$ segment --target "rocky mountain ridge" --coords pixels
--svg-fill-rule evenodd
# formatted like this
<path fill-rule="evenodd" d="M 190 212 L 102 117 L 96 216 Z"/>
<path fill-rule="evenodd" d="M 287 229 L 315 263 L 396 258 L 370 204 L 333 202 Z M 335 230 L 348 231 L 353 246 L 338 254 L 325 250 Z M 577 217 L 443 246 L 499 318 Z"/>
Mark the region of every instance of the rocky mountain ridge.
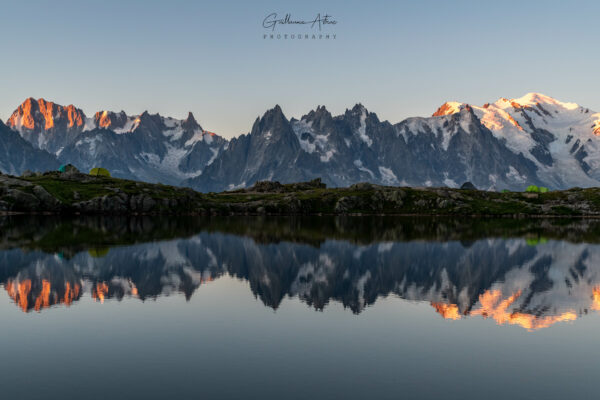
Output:
<path fill-rule="evenodd" d="M 233 190 L 250 186 L 259 181 L 272 180 L 287 183 L 321 178 L 329 187 L 345 187 L 358 182 L 398 186 L 437 186 L 458 187 L 468 180 L 484 190 L 521 190 L 531 184 L 547 186 L 553 189 L 600 186 L 600 114 L 573 103 L 566 103 L 538 93 L 530 93 L 518 99 L 503 99 L 480 106 L 448 101 L 430 116 L 409 118 L 394 124 L 381 120 L 360 103 L 336 117 L 321 105 L 299 119 L 287 118 L 280 107 L 276 106 L 257 119 L 250 132 L 229 141 L 202 128 L 190 112 L 186 119 L 179 120 L 145 112 L 135 117 L 123 112 L 99 111 L 89 118 L 79 109 L 71 105 L 61 106 L 45 100 L 27 99 L 12 115 L 6 123 L 35 148 L 49 153 L 60 163 L 72 163 L 83 171 L 98 165 L 109 168 L 115 177 L 191 187 L 202 192 Z M 0 167 L 4 172 L 19 173 L 28 168 L 28 161 Z"/>

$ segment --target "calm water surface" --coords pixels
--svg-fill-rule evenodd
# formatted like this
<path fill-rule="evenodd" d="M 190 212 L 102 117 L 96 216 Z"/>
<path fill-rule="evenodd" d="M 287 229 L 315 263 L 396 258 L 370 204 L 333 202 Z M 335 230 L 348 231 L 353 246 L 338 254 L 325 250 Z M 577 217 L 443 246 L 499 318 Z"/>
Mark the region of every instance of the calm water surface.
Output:
<path fill-rule="evenodd" d="M 163 399 L 167 398 L 356 399 L 374 398 L 469 399 L 592 399 L 599 392 L 600 220 L 474 220 L 358 217 L 338 218 L 106 218 L 0 217 L 0 384 L 3 398 Z"/>

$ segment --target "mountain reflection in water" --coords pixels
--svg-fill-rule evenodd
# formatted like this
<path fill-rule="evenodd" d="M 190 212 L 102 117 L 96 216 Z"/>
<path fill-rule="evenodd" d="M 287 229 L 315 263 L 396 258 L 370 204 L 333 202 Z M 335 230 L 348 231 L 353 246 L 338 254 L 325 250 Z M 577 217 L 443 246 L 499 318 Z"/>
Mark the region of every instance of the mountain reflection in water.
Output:
<path fill-rule="evenodd" d="M 72 219 L 13 216 L 0 218 L 0 282 L 16 305 L 26 312 L 43 310 L 52 306 L 71 306 L 88 293 L 95 301 L 103 302 L 109 299 L 137 298 L 143 301 L 167 295 L 182 294 L 188 299 L 205 284 L 226 275 L 247 281 L 253 293 L 266 306 L 277 309 L 285 297 L 295 297 L 320 311 L 332 300 L 358 314 L 384 296 L 393 295 L 411 301 L 428 302 L 444 319 L 459 320 L 472 316 L 488 318 L 499 324 L 517 325 L 529 330 L 545 328 L 559 322 L 573 321 L 589 312 L 600 310 L 600 220 L 556 220 L 472 219 L 345 217 L 284 218 L 280 217 L 126 218 L 103 217 Z"/>

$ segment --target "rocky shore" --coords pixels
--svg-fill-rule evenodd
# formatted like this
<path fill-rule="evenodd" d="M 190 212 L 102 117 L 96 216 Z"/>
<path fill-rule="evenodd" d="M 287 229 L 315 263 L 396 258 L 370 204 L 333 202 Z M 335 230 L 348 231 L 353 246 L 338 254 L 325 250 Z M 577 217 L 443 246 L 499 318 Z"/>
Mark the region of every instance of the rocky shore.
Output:
<path fill-rule="evenodd" d="M 361 183 L 345 188 L 328 188 L 318 179 L 308 182 L 289 184 L 281 184 L 277 182 L 259 182 L 250 188 L 218 193 L 200 193 L 191 189 L 83 174 L 76 171 L 63 172 L 29 173 L 19 177 L 0 174 L 0 213 L 96 214 L 127 215 L 320 215 L 454 215 L 477 216 L 600 216 L 600 189 L 596 188 L 566 190 L 543 193 L 510 192 L 500 193 L 469 189 L 392 187 Z"/>

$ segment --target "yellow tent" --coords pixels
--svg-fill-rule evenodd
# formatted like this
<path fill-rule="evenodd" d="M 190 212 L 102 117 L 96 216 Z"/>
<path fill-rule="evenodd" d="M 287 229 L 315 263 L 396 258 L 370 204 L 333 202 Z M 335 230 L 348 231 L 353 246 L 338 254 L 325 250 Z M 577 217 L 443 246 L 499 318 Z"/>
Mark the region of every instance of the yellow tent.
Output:
<path fill-rule="evenodd" d="M 96 176 L 110 177 L 111 176 L 108 170 L 104 168 L 99 167 L 95 167 L 90 170 L 89 175 Z"/>

